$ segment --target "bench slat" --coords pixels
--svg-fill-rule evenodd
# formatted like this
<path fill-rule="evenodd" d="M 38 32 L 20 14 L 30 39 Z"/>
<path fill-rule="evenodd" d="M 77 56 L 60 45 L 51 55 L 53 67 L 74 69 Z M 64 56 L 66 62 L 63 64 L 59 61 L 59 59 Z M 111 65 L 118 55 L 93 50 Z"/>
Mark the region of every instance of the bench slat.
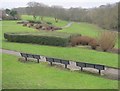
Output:
<path fill-rule="evenodd" d="M 59 63 L 61 63 L 61 59 L 56 59 L 55 57 L 54 62 Z"/>
<path fill-rule="evenodd" d="M 95 68 L 99 70 L 105 70 L 105 66 L 103 65 L 95 65 Z"/>
<path fill-rule="evenodd" d="M 95 68 L 95 64 L 92 64 L 86 63 L 86 66 L 85 67 Z"/>
<path fill-rule="evenodd" d="M 86 63 L 78 62 L 76 62 L 76 66 L 85 67 L 86 67 Z"/>
<path fill-rule="evenodd" d="M 33 55 L 33 57 L 37 59 L 41 59 L 40 56 L 41 55 Z"/>
<path fill-rule="evenodd" d="M 70 64 L 68 60 L 61 60 L 61 63 L 66 65 Z"/>
<path fill-rule="evenodd" d="M 27 57 L 27 54 L 23 53 L 20 53 L 22 57 Z"/>
<path fill-rule="evenodd" d="M 54 62 L 53 58 L 50 58 L 46 57 L 46 61 L 53 62 Z"/>
<path fill-rule="evenodd" d="M 27 54 L 27 57 L 30 58 L 34 58 L 32 54 Z"/>

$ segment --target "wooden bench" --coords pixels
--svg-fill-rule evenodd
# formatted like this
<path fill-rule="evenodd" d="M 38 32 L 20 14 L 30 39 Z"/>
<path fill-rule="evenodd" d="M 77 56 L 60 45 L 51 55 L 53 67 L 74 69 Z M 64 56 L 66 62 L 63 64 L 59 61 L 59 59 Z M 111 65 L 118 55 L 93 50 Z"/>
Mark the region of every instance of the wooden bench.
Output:
<path fill-rule="evenodd" d="M 60 63 L 65 65 L 65 68 L 67 68 L 67 66 L 69 63 L 69 61 L 67 60 L 58 59 L 54 58 L 50 58 L 46 57 L 46 61 L 50 62 L 51 67 L 53 62 Z"/>
<path fill-rule="evenodd" d="M 24 57 L 27 62 L 27 58 L 32 58 L 37 59 L 38 64 L 39 63 L 39 59 L 41 59 L 40 56 L 41 55 L 36 55 L 24 53 L 20 53 L 22 57 Z"/>
<path fill-rule="evenodd" d="M 65 65 L 65 67 L 66 69 L 68 64 L 69 66 L 70 62 L 67 60 L 61 60 L 61 63 Z"/>
<path fill-rule="evenodd" d="M 105 66 L 103 65 L 95 64 L 80 62 L 76 62 L 76 66 L 82 67 L 81 68 L 81 72 L 82 71 L 84 70 L 82 69 L 87 67 L 96 69 L 100 72 L 98 73 L 101 74 L 101 70 L 105 70 Z M 60 63 L 65 65 L 65 67 L 66 69 L 68 64 L 69 66 L 70 62 L 68 60 L 64 60 L 55 58 L 52 58 L 46 57 L 46 61 L 50 62 L 51 67 L 52 66 L 53 62 Z M 27 62 L 27 58 L 32 58 L 37 59 L 38 64 L 39 62 L 39 60 L 40 58 L 41 60 L 40 55 L 29 54 L 25 53 L 20 53 L 22 57 L 24 57 Z"/>
<path fill-rule="evenodd" d="M 81 72 L 83 69 L 83 68 L 87 67 L 92 68 L 94 68 L 98 70 L 99 72 L 99 74 L 101 74 L 101 70 L 105 70 L 105 66 L 103 65 L 94 64 L 81 62 L 76 62 L 76 66 L 82 67 L 81 68 Z"/>

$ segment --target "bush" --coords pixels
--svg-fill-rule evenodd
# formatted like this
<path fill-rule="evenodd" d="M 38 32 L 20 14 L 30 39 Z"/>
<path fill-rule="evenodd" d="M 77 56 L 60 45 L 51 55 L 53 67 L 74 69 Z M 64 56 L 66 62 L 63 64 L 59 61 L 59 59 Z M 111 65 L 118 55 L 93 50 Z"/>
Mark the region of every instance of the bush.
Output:
<path fill-rule="evenodd" d="M 5 33 L 4 35 L 5 39 L 7 39 L 9 41 L 13 42 L 28 43 L 32 43 L 44 45 L 48 45 L 59 46 L 67 46 L 71 43 L 70 42 L 71 37 L 78 35 L 76 34 L 71 34 L 65 33 L 67 34 L 63 33 L 58 33 L 54 32 L 56 33 L 52 32 L 53 33 L 49 32 L 42 32 L 38 33 Z"/>
<path fill-rule="evenodd" d="M 81 36 L 79 40 L 79 43 L 83 45 L 88 45 L 93 39 L 93 38 L 86 36 Z"/>
<path fill-rule="evenodd" d="M 28 23 L 23 23 L 23 26 L 27 26 Z"/>
<path fill-rule="evenodd" d="M 116 33 L 114 32 L 109 31 L 105 31 L 101 33 L 99 38 L 99 42 L 100 48 L 104 51 L 106 51 L 113 48 L 115 46 L 116 40 Z"/>
<path fill-rule="evenodd" d="M 47 24 L 52 25 L 52 23 L 50 22 L 46 22 Z"/>
<path fill-rule="evenodd" d="M 71 39 L 71 45 L 73 46 L 81 44 L 83 45 L 87 45 L 95 38 L 93 38 L 86 36 L 78 36 Z"/>
<path fill-rule="evenodd" d="M 34 24 L 33 27 L 36 27 L 34 28 L 38 29 L 42 28 L 42 25 L 40 24 Z"/>
<path fill-rule="evenodd" d="M 32 23 L 28 23 L 27 26 L 27 27 L 31 28 L 30 27 L 34 25 Z"/>
<path fill-rule="evenodd" d="M 79 44 L 79 42 L 80 36 L 75 36 L 77 37 L 73 37 L 71 40 L 71 45 L 74 46 Z"/>
<path fill-rule="evenodd" d="M 98 45 L 99 47 L 99 44 L 97 40 L 95 39 L 94 39 L 88 44 L 90 45 L 92 49 L 96 49 L 97 47 Z"/>

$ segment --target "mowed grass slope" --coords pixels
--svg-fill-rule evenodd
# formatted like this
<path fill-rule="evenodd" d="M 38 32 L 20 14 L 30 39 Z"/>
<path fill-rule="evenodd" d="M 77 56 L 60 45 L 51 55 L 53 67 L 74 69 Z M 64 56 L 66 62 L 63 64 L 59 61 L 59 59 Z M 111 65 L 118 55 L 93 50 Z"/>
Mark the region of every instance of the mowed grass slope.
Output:
<path fill-rule="evenodd" d="M 30 53 L 43 55 L 46 56 L 60 58 L 70 60 L 78 61 L 82 62 L 86 62 L 98 64 L 101 64 L 114 67 L 118 67 L 118 55 L 116 54 L 104 52 L 100 52 L 98 51 L 85 49 L 80 47 L 81 48 L 71 47 L 55 47 L 50 46 L 38 45 L 23 43 L 19 43 L 9 42 L 4 39 L 4 35 L 2 39 L 3 40 L 2 44 L 3 46 L 2 48 L 13 50 L 14 50 L 22 52 L 26 52 Z M 23 31 L 28 32 L 38 32 L 38 33 L 40 32 L 35 29 L 30 28 L 21 26 L 21 25 L 16 24 L 16 21 L 3 21 L 3 35 L 6 32 L 25 32 Z"/>
<path fill-rule="evenodd" d="M 18 61 L 18 57 L 6 54 L 3 54 L 3 66 L 2 64 L 3 69 L 3 73 L 2 75 L 3 79 L 2 83 L 3 89 L 63 89 L 61 88 L 66 89 L 117 89 L 118 87 L 118 81 L 111 80 L 96 76 L 90 75 L 80 72 L 72 72 L 64 69 L 54 68 L 56 67 L 51 67 L 49 64 L 45 63 L 22 63 Z"/>
<path fill-rule="evenodd" d="M 102 31 L 110 31 L 108 30 L 103 29 L 96 25 L 88 23 L 78 22 L 80 23 L 73 22 L 73 23 L 70 27 L 64 28 L 61 30 L 57 32 L 61 32 L 74 33 L 76 33 L 81 34 L 85 36 L 90 36 L 91 37 L 98 38 L 98 37 Z M 58 23 L 57 24 L 54 20 L 54 18 L 50 17 L 44 17 L 44 21 L 53 23 L 53 25 L 57 26 L 62 27 L 68 24 L 70 22 L 64 21 L 59 19 Z M 33 17 L 29 15 L 30 16 L 26 15 L 22 15 L 21 18 L 25 20 L 33 20 Z M 115 47 L 118 48 L 120 48 L 119 44 L 118 46 L 118 41 L 117 39 Z M 39 18 L 36 19 L 39 20 Z M 118 37 L 117 38 L 118 40 Z"/>
<path fill-rule="evenodd" d="M 50 17 L 43 17 L 43 21 L 47 22 L 51 22 L 53 26 L 54 25 L 60 27 L 62 27 L 68 24 L 68 22 L 63 20 L 58 19 L 58 23 L 56 23 L 54 18 Z M 33 20 L 33 16 L 29 15 L 30 16 L 26 15 L 22 15 L 21 18 L 24 20 Z M 41 21 L 41 20 L 38 16 L 36 20 L 37 21 Z"/>
<path fill-rule="evenodd" d="M 99 27 L 92 24 L 84 23 L 78 23 L 74 22 L 70 27 L 66 28 L 64 28 L 63 30 L 59 30 L 62 32 L 73 33 L 83 34 L 82 35 L 93 37 L 97 37 L 101 31 L 105 31 Z"/>

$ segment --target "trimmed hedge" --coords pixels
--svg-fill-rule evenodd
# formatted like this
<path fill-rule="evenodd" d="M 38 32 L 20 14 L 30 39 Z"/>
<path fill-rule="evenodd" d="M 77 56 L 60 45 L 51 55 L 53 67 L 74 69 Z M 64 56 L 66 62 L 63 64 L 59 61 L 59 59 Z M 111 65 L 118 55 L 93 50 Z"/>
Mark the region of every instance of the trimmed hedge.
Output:
<path fill-rule="evenodd" d="M 26 43 L 32 43 L 44 45 L 60 46 L 69 46 L 70 42 L 70 39 L 75 36 L 81 36 L 77 34 L 60 33 L 56 32 L 38 32 L 40 33 L 36 32 L 38 33 L 4 33 L 4 38 L 11 42 L 15 42 Z"/>

